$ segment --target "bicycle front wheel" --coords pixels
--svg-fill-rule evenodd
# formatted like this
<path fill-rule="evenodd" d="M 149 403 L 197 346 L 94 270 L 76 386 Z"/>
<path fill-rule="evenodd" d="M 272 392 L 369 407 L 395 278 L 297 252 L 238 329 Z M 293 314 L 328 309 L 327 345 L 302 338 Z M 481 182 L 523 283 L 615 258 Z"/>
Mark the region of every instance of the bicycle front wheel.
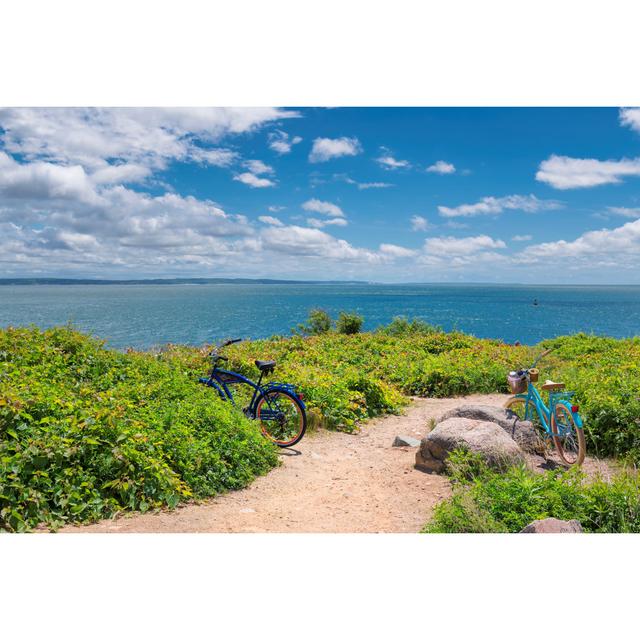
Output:
<path fill-rule="evenodd" d="M 256 407 L 256 418 L 260 423 L 262 434 L 280 447 L 291 447 L 301 440 L 306 430 L 306 413 L 300 401 L 287 391 L 274 389 L 263 394 Z"/>
<path fill-rule="evenodd" d="M 566 405 L 562 404 L 557 404 L 553 413 L 551 421 L 551 427 L 554 443 L 560 457 L 563 462 L 568 465 L 581 465 L 584 460 L 586 453 L 586 444 L 583 429 L 577 427 L 572 413 Z"/>

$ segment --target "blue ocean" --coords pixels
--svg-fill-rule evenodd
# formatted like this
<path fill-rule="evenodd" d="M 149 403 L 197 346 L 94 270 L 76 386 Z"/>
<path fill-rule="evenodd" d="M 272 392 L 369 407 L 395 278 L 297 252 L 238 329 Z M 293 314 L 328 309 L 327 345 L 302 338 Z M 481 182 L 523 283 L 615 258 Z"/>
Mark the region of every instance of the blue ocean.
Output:
<path fill-rule="evenodd" d="M 365 318 L 364 330 L 372 330 L 399 315 L 419 318 L 448 330 L 457 329 L 477 336 L 533 344 L 545 338 L 580 332 L 622 337 L 640 335 L 640 286 L 632 286 L 408 285 L 356 284 L 198 284 L 76 285 L 0 285 L 0 327 L 34 324 L 43 327 L 68 323 L 105 340 L 114 348 L 147 348 L 170 342 L 197 345 L 227 337 L 260 338 L 276 334 L 289 335 L 293 326 L 304 321 L 312 308 L 319 307 L 336 316 L 340 310 L 357 312 Z"/>

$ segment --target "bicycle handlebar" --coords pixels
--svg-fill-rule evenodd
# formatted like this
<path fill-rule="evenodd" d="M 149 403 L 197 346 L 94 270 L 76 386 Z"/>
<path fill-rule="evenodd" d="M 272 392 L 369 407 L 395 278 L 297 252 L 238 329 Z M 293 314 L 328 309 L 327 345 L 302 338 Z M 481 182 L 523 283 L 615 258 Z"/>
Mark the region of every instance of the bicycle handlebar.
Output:
<path fill-rule="evenodd" d="M 235 339 L 231 339 L 225 342 L 218 346 L 218 348 L 222 348 L 238 342 L 242 341 L 242 338 L 237 338 Z"/>
<path fill-rule="evenodd" d="M 553 348 L 549 348 L 544 351 L 540 354 L 538 356 L 534 361 L 530 368 L 535 368 L 536 364 L 544 357 L 553 351 Z"/>

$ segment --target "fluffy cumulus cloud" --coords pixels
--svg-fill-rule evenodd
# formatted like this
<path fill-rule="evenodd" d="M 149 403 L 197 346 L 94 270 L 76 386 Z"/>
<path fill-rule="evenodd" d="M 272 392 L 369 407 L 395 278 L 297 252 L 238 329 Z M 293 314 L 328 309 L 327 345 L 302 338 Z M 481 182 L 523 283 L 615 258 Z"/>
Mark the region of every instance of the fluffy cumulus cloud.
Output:
<path fill-rule="evenodd" d="M 298 116 L 294 111 L 270 108 L 101 108 L 13 108 L 0 110 L 1 141 L 6 152 L 19 155 L 28 160 L 38 159 L 57 163 L 78 164 L 91 171 L 101 168 L 113 161 L 136 164 L 154 168 L 164 168 L 170 160 L 191 160 L 218 165 L 230 163 L 234 157 L 232 151 L 213 147 L 225 136 L 250 132 L 267 123 Z"/>
<path fill-rule="evenodd" d="M 363 150 L 357 138 L 342 137 L 333 139 L 329 138 L 319 137 L 314 140 L 309 157 L 309 161 L 313 163 L 325 162 L 335 158 L 358 155 Z"/>
<path fill-rule="evenodd" d="M 312 227 L 317 228 L 322 228 L 328 226 L 347 226 L 347 220 L 344 218 L 316 219 L 318 218 L 307 218 L 307 224 Z"/>
<path fill-rule="evenodd" d="M 553 187 L 561 190 L 592 187 L 609 184 L 617 184 L 627 177 L 640 176 L 640 158 L 615 160 L 603 160 L 552 155 L 551 157 L 541 163 L 536 174 L 536 179 Z"/>
<path fill-rule="evenodd" d="M 339 206 L 333 203 L 313 198 L 303 203 L 302 208 L 307 211 L 323 214 L 335 218 L 340 217 L 344 217 L 345 214 Z"/>
<path fill-rule="evenodd" d="M 406 258 L 415 256 L 418 252 L 415 250 L 407 248 L 394 244 L 382 243 L 379 248 L 381 254 L 395 258 Z"/>
<path fill-rule="evenodd" d="M 413 215 L 410 220 L 411 228 L 414 231 L 426 231 L 430 226 L 429 222 L 425 217 L 418 215 Z"/>
<path fill-rule="evenodd" d="M 280 219 L 272 216 L 258 216 L 258 220 L 264 224 L 280 227 L 285 225 L 283 223 Z"/>
<path fill-rule="evenodd" d="M 501 240 L 494 239 L 486 235 L 472 236 L 459 238 L 450 236 L 426 238 L 424 245 L 424 250 L 427 254 L 437 256 L 462 256 L 470 254 L 474 254 L 488 250 L 498 249 L 502 249 L 506 248 L 506 244 Z"/>
<path fill-rule="evenodd" d="M 533 195 L 512 195 L 498 198 L 494 197 L 485 197 L 473 204 L 463 204 L 455 207 L 439 206 L 438 209 L 440 215 L 447 218 L 462 217 L 469 217 L 483 215 L 496 215 L 500 214 L 506 210 L 519 210 L 527 212 L 536 212 L 548 210 L 553 210 L 562 208 L 562 203 L 554 200 L 542 200 Z"/>
<path fill-rule="evenodd" d="M 620 110 L 620 121 L 623 126 L 629 127 L 640 134 L 640 108 L 624 108 Z"/>
<path fill-rule="evenodd" d="M 409 162 L 405 160 L 400 160 L 396 158 L 392 155 L 391 151 L 385 147 L 381 147 L 381 155 L 376 158 L 376 162 L 384 168 L 390 170 L 398 169 L 403 168 L 407 168 L 411 166 Z"/>
<path fill-rule="evenodd" d="M 327 259 L 346 262 L 370 264 L 383 262 L 384 258 L 377 252 L 353 246 L 345 240 L 339 239 L 318 229 L 309 228 L 293 225 L 282 228 L 268 228 L 262 234 L 262 246 L 267 250 L 299 257 Z"/>
<path fill-rule="evenodd" d="M 298 136 L 289 137 L 289 134 L 283 131 L 278 130 L 269 134 L 269 146 L 272 150 L 281 155 L 290 153 L 293 146 L 302 142 L 302 137 Z"/>
<path fill-rule="evenodd" d="M 451 163 L 446 162 L 442 160 L 440 160 L 426 168 L 426 172 L 435 173 L 443 175 L 455 173 L 456 169 L 454 165 Z"/>
<path fill-rule="evenodd" d="M 524 263 L 563 263 L 567 268 L 582 269 L 586 268 L 597 269 L 604 267 L 610 267 L 636 269 L 640 268 L 640 218 L 613 229 L 603 229 L 586 232 L 574 240 L 561 240 L 528 246 L 515 260 Z"/>
<path fill-rule="evenodd" d="M 252 188 L 262 188 L 271 187 L 275 186 L 275 182 L 267 178 L 262 178 L 250 172 L 244 172 L 234 176 L 233 179 L 247 185 Z"/>

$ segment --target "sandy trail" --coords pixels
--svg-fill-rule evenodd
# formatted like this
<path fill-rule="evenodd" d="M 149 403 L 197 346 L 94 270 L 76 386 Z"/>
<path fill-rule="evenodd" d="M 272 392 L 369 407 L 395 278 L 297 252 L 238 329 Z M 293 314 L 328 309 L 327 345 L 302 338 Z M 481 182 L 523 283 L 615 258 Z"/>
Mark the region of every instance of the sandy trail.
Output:
<path fill-rule="evenodd" d="M 391 446 L 396 435 L 407 435 L 419 438 L 426 434 L 429 420 L 464 402 L 502 405 L 506 396 L 496 394 L 440 399 L 416 398 L 403 415 L 382 417 L 367 422 L 356 436 L 326 431 L 307 435 L 294 449 L 281 451 L 283 464 L 245 489 L 222 495 L 199 504 L 189 504 L 172 511 L 129 515 L 86 526 L 69 526 L 62 530 L 68 532 L 354 532 L 417 532 L 428 519 L 435 504 L 450 495 L 450 485 L 446 477 L 426 474 L 414 469 L 415 449 Z"/>

